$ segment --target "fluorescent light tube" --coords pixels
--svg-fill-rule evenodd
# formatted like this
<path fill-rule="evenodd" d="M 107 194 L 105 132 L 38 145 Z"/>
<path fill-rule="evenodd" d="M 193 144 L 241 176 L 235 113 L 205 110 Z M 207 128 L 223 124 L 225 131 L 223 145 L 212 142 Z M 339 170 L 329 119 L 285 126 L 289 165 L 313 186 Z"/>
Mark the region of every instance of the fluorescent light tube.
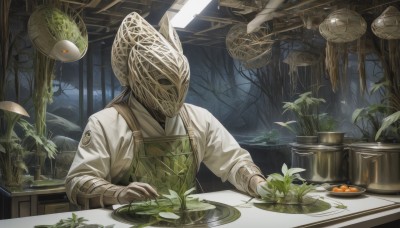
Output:
<path fill-rule="evenodd" d="M 173 27 L 184 28 L 194 19 L 195 15 L 199 14 L 211 1 L 212 0 L 188 0 L 186 3 L 174 17 L 172 18 L 171 23 Z"/>

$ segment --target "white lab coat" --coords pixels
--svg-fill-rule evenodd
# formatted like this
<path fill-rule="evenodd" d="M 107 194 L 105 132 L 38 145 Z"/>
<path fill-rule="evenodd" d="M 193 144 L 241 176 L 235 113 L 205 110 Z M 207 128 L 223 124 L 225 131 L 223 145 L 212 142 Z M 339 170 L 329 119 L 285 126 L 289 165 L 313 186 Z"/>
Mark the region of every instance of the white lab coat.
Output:
<path fill-rule="evenodd" d="M 79 188 L 78 179 L 84 175 L 101 178 L 113 184 L 117 184 L 126 172 L 129 172 L 135 146 L 132 133 L 123 117 L 113 108 L 106 108 L 90 116 L 84 132 L 91 131 L 90 142 L 80 143 L 79 147 L 66 179 L 66 193 L 71 200 L 71 193 Z M 185 104 L 191 121 L 197 146 L 199 167 L 202 162 L 217 176 L 223 181 L 227 180 L 240 190 L 245 191 L 241 185 L 235 180 L 235 175 L 238 169 L 244 164 L 252 161 L 250 154 L 245 150 L 241 148 L 234 138 L 212 114 L 205 109 L 189 104 Z M 177 135 L 184 135 L 186 132 L 184 125 L 179 115 L 166 119 L 165 131 L 160 125 L 138 101 L 131 97 L 129 102 L 134 114 L 138 121 L 144 138 Z"/>

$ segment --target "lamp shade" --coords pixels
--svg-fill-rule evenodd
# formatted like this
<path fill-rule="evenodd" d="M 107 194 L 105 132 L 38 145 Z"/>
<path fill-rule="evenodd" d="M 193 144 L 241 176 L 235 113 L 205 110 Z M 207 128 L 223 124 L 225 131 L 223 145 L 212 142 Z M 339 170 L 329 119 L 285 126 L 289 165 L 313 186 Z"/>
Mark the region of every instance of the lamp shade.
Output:
<path fill-rule="evenodd" d="M 50 58 L 64 62 L 71 62 L 76 61 L 83 57 L 87 50 L 88 46 L 88 37 L 85 25 L 82 19 L 73 10 L 68 10 L 68 12 L 64 12 L 57 8 L 50 6 L 40 6 L 30 16 L 28 23 L 28 34 L 35 48 L 42 53 Z"/>
<path fill-rule="evenodd" d="M 377 36 L 382 39 L 400 39 L 400 12 L 395 7 L 391 6 L 389 6 L 379 17 L 374 20 L 371 26 L 372 32 Z"/>
<path fill-rule="evenodd" d="M 328 15 L 326 19 L 320 24 L 319 29 L 321 35 L 328 41 L 336 43 L 341 43 L 350 42 L 355 40 L 361 37 L 366 31 L 367 26 L 366 22 L 361 15 L 354 11 L 345 8 L 343 9 L 337 10 Z"/>

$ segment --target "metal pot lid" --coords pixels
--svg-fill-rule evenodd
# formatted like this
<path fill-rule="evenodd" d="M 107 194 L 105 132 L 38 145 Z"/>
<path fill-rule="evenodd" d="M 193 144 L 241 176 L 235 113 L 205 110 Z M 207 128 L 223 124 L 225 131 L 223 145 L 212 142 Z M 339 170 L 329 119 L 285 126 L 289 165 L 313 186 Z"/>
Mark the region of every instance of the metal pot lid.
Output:
<path fill-rule="evenodd" d="M 349 144 L 349 147 L 352 148 L 367 149 L 384 150 L 388 150 L 400 152 L 400 143 L 384 143 L 376 142 L 374 143 L 355 143 Z"/>
<path fill-rule="evenodd" d="M 325 151 L 342 150 L 344 146 L 342 144 L 340 145 L 332 145 L 314 144 L 305 144 L 293 143 L 288 144 L 293 148 L 296 149 L 301 149 L 314 150 Z"/>

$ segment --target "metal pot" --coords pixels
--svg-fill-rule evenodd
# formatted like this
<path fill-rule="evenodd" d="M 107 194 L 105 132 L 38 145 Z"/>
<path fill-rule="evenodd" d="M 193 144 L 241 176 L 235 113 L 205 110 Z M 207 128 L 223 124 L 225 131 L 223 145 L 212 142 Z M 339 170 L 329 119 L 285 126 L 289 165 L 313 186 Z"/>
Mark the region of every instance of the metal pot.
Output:
<path fill-rule="evenodd" d="M 318 140 L 317 136 L 296 136 L 296 142 L 299 144 L 315 144 L 319 141 Z"/>
<path fill-rule="evenodd" d="M 369 143 L 354 143 L 349 145 L 350 149 L 349 157 L 350 165 L 350 180 L 352 184 L 365 187 L 367 191 L 379 193 L 395 193 L 400 192 L 400 144 Z"/>
<path fill-rule="evenodd" d="M 291 143 L 292 163 L 292 167 L 302 168 L 307 169 L 303 172 L 299 174 L 309 182 L 323 183 L 328 182 L 334 183 L 337 182 L 343 182 L 347 181 L 348 165 L 348 159 L 347 152 L 344 148 L 344 146 L 329 146 L 318 144 L 310 145 L 312 144 L 303 144 Z"/>
<path fill-rule="evenodd" d="M 344 135 L 346 133 L 340 132 L 317 132 L 318 137 L 318 141 L 320 144 L 329 145 L 338 145 L 343 143 Z"/>

